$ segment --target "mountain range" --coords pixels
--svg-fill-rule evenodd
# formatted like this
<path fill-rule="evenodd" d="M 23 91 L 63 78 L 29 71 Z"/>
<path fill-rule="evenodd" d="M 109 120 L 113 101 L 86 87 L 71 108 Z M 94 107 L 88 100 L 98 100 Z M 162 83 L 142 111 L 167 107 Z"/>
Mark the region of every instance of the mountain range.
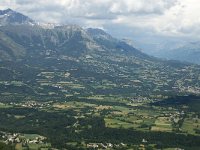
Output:
<path fill-rule="evenodd" d="M 0 12 L 0 61 L 1 59 L 0 71 L 5 74 L 1 74 L 0 79 L 3 84 L 0 92 L 5 94 L 8 82 L 11 93 L 28 93 L 35 96 L 48 95 L 53 93 L 58 96 L 69 94 L 78 95 L 105 94 L 130 95 L 128 96 L 142 95 L 146 96 L 151 94 L 155 95 L 163 93 L 163 95 L 182 93 L 199 93 L 200 82 L 199 81 L 199 66 L 173 61 L 164 61 L 148 55 L 135 48 L 123 40 L 116 39 L 102 30 L 93 28 L 85 29 L 77 25 L 48 25 L 41 24 L 20 13 L 7 9 Z M 64 86 L 59 82 L 69 82 L 83 88 L 74 88 L 74 86 Z M 12 84 L 14 80 L 21 83 L 20 88 Z M 70 75 L 68 78 L 63 78 L 66 73 Z M 44 72 L 50 72 L 51 75 L 44 75 Z"/>

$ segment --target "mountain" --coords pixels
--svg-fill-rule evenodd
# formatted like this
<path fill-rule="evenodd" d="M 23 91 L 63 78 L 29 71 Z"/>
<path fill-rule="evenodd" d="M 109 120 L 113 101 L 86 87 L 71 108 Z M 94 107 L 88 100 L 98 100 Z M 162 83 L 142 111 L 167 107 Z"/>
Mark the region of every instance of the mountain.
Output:
<path fill-rule="evenodd" d="M 10 9 L 5 9 L 7 10 L 0 10 L 0 26 L 8 25 L 12 24 L 13 25 L 18 25 L 23 24 L 32 25 L 36 23 L 33 20 L 26 16 L 22 14 L 17 12 Z"/>
<path fill-rule="evenodd" d="M 174 61 L 165 61 L 146 55 L 129 44 L 125 41 L 117 39 L 108 34 L 104 31 L 99 29 L 84 29 L 76 25 L 68 25 L 45 27 L 39 24 L 30 24 L 26 21 L 20 24 L 7 21 L 7 25 L 0 26 L 0 61 L 1 59 L 0 70 L 1 73 L 0 78 L 1 83 L 0 93 L 5 96 L 8 87 L 9 92 L 19 96 L 22 95 L 32 96 L 40 100 L 43 95 L 45 99 L 52 97 L 52 94 L 58 98 L 66 97 L 64 95 L 71 95 L 81 97 L 98 94 L 102 95 L 115 95 L 128 97 L 141 95 L 144 96 L 171 95 L 175 94 L 200 93 L 199 86 L 199 66 L 181 63 Z M 12 20 L 17 20 L 19 13 L 9 10 L 0 12 L 14 12 L 15 16 Z M 21 86 L 15 84 L 16 80 Z"/>

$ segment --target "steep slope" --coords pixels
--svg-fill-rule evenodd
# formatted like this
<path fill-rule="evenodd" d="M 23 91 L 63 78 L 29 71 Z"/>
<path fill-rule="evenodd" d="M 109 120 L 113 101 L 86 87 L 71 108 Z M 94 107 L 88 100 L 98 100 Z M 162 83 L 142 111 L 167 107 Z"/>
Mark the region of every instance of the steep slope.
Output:
<path fill-rule="evenodd" d="M 0 58 L 2 60 L 15 60 L 20 58 L 24 56 L 25 56 L 26 51 L 25 51 L 24 47 L 14 41 L 8 36 L 4 34 L 4 33 L 0 31 L 0 55 L 1 53 Z"/>

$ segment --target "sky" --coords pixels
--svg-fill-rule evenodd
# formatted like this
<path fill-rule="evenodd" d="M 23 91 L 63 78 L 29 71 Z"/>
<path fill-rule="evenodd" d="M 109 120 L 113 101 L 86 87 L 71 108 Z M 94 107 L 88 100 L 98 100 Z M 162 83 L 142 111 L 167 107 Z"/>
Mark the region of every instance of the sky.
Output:
<path fill-rule="evenodd" d="M 171 38 L 175 39 L 200 40 L 200 0 L 40 0 L 36 1 L 30 0 L 0 0 L 0 9 L 10 8 L 23 13 L 23 14 L 27 15 L 33 19 L 42 22 L 56 23 L 69 24 L 77 24 L 86 27 L 100 28 L 105 30 L 115 36 L 122 38 L 129 38 L 136 41 L 140 42 L 144 42 L 158 43 L 166 40 Z"/>

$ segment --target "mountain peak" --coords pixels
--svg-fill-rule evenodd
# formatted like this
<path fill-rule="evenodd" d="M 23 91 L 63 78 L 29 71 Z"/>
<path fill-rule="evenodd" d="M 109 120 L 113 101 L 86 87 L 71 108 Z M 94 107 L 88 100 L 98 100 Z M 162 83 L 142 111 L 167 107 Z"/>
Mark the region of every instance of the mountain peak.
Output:
<path fill-rule="evenodd" d="M 14 12 L 12 9 L 8 8 L 9 9 L 1 10 L 0 9 L 0 14 L 4 14 L 10 12 Z"/>
<path fill-rule="evenodd" d="M 25 24 L 30 25 L 35 24 L 35 21 L 34 21 L 28 17 L 24 15 L 9 8 L 8 9 L 2 10 L 0 10 L 0 24 L 1 26 L 8 25 L 18 25 Z"/>

